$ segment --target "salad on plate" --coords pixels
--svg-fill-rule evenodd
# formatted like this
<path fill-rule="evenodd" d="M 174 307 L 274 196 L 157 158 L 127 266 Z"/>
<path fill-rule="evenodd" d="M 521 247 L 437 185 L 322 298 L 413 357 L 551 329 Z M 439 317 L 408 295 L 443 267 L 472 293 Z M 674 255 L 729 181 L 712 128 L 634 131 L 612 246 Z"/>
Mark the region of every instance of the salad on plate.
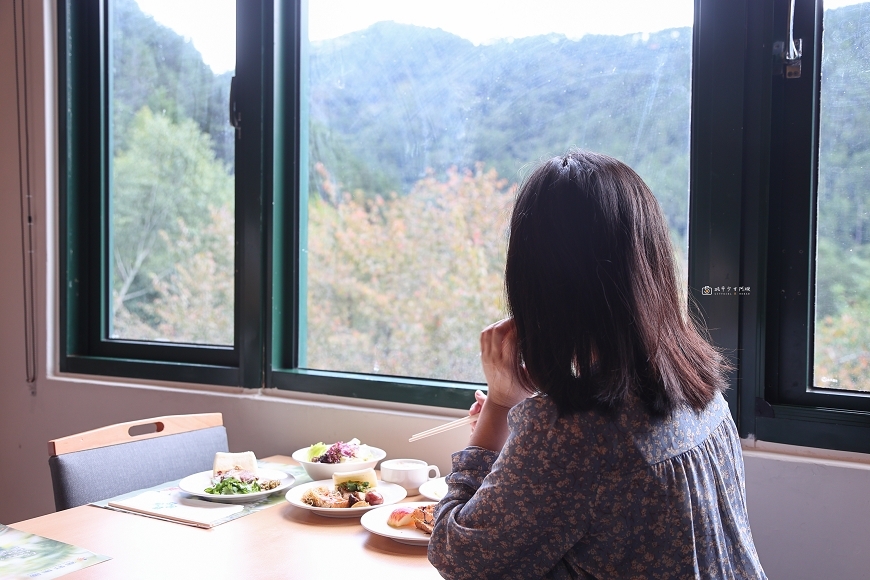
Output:
<path fill-rule="evenodd" d="M 295 477 L 283 471 L 274 469 L 259 468 L 255 455 L 251 452 L 237 453 L 217 452 L 212 470 L 195 473 L 179 480 L 178 486 L 182 491 L 193 496 L 219 502 L 238 503 L 249 503 L 258 501 L 292 486 L 295 481 Z"/>
<path fill-rule="evenodd" d="M 361 462 L 373 460 L 373 455 L 369 446 L 361 443 L 358 439 L 354 438 L 346 442 L 339 441 L 331 445 L 327 445 L 322 442 L 319 442 L 310 446 L 307 451 L 307 460 L 314 463 L 319 463 L 332 464 L 350 462 Z"/>
<path fill-rule="evenodd" d="M 246 494 L 254 493 L 271 490 L 277 488 L 280 482 L 273 479 L 261 479 L 255 474 L 246 470 L 235 467 L 226 471 L 216 473 L 212 478 L 213 485 L 204 489 L 206 493 L 219 495 Z"/>

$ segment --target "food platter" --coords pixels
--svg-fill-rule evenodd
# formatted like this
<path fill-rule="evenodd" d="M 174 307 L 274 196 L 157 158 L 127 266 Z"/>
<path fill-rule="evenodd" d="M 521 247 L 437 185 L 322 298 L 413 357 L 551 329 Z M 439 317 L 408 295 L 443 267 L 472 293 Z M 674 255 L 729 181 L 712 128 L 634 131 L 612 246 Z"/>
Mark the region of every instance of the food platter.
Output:
<path fill-rule="evenodd" d="M 360 521 L 361 525 L 367 530 L 373 534 L 389 538 L 400 543 L 417 546 L 427 546 L 431 536 L 413 526 L 405 526 L 398 528 L 394 528 L 387 523 L 391 513 L 397 506 L 379 506 L 364 514 Z M 401 507 L 424 507 L 434 502 L 410 502 L 402 503 Z"/>
<path fill-rule="evenodd" d="M 246 494 L 223 495 L 206 493 L 205 489 L 212 486 L 212 478 L 213 472 L 210 470 L 193 474 L 182 479 L 178 485 L 181 490 L 190 495 L 215 501 L 230 503 L 247 503 L 259 500 L 271 495 L 285 490 L 293 484 L 296 478 L 282 471 L 267 469 L 258 469 L 257 474 L 259 479 L 279 480 L 279 485 L 274 489 Z"/>
<path fill-rule="evenodd" d="M 448 490 L 445 477 L 441 477 L 425 481 L 419 488 L 419 493 L 428 499 L 435 501 L 440 501 L 446 494 Z"/>
<path fill-rule="evenodd" d="M 405 489 L 399 485 L 387 482 L 379 481 L 376 490 L 381 493 L 384 499 L 382 506 L 370 506 L 354 508 L 335 508 L 317 507 L 304 503 L 301 499 L 302 495 L 309 489 L 316 487 L 322 487 L 333 488 L 333 480 L 321 480 L 300 485 L 289 490 L 285 496 L 288 502 L 296 507 L 310 511 L 325 517 L 342 518 L 358 517 L 371 510 L 385 506 L 388 507 L 399 502 L 406 497 L 407 493 Z"/>

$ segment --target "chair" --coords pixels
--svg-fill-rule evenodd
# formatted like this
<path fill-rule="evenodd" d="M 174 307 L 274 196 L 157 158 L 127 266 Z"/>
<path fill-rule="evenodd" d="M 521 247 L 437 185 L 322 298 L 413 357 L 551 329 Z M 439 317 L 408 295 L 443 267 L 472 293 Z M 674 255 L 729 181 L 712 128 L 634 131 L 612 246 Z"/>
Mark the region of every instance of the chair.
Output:
<path fill-rule="evenodd" d="M 191 474 L 212 469 L 215 452 L 228 450 L 226 431 L 223 426 L 221 413 L 166 416 L 117 424 L 49 441 L 49 460 L 56 507 L 58 511 L 113 497 L 125 493 L 181 478 Z M 141 433 L 150 425 L 153 431 Z"/>

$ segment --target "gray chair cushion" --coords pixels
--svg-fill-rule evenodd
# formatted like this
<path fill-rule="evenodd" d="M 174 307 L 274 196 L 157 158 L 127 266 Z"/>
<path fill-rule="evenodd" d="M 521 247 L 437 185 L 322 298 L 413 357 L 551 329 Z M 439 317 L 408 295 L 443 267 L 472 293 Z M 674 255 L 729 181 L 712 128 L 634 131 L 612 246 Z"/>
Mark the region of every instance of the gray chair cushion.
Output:
<path fill-rule="evenodd" d="M 215 452 L 228 450 L 226 431 L 222 425 L 198 430 L 54 456 L 49 458 L 56 507 L 58 511 L 113 497 L 125 493 L 181 478 L 191 474 L 212 469 Z"/>

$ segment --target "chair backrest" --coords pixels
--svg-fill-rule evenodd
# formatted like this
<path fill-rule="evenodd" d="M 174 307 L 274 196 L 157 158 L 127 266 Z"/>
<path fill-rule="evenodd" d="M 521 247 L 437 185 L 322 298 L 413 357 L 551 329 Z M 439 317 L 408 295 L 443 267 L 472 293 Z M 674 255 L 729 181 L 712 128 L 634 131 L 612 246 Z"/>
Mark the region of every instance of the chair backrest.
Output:
<path fill-rule="evenodd" d="M 221 413 L 167 416 L 117 424 L 49 441 L 49 462 L 57 511 L 113 497 L 128 492 L 153 486 L 212 468 L 215 452 L 229 450 Z M 153 424 L 154 431 L 137 435 L 130 432 Z"/>

